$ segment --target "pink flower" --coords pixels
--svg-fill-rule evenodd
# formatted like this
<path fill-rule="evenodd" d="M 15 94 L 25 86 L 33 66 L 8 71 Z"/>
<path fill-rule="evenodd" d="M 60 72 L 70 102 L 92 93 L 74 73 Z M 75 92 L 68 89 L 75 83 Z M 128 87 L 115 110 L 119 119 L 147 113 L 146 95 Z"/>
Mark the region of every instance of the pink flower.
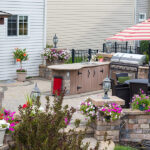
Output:
<path fill-rule="evenodd" d="M 64 121 L 65 119 L 65 124 L 68 125 L 69 124 L 68 119 L 66 116 L 65 118 Z"/>
<path fill-rule="evenodd" d="M 14 129 L 13 128 L 9 128 L 10 131 L 14 131 Z"/>
<path fill-rule="evenodd" d="M 10 127 L 14 127 L 15 125 L 14 121 L 13 123 L 10 124 Z"/>

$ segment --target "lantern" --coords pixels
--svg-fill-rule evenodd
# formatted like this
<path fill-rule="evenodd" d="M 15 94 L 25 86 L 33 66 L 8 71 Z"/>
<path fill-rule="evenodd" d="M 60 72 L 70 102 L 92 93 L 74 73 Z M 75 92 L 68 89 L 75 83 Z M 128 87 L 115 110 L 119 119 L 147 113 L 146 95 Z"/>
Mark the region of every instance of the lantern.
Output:
<path fill-rule="evenodd" d="M 35 86 L 32 91 L 30 95 L 30 97 L 34 100 L 38 99 L 37 98 L 38 96 L 39 98 L 41 94 L 39 89 L 37 85 L 37 84 L 36 82 Z"/>
<path fill-rule="evenodd" d="M 57 48 L 58 38 L 55 33 L 55 36 L 53 38 L 54 48 Z"/>
<path fill-rule="evenodd" d="M 109 99 L 108 94 L 109 89 L 110 91 L 111 85 L 111 80 L 107 77 L 106 77 L 103 82 L 104 95 L 103 99 Z"/>

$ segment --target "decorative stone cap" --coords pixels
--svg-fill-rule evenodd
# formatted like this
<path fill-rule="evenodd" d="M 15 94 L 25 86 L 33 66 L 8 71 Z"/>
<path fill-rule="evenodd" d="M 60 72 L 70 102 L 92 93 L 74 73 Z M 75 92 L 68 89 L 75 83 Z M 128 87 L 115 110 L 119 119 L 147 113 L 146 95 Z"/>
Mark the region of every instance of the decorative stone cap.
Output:
<path fill-rule="evenodd" d="M 121 105 L 125 105 L 125 101 L 122 99 L 118 97 L 114 96 L 110 96 L 109 95 L 110 99 L 103 99 L 103 95 L 101 94 L 97 94 L 99 95 L 90 96 L 89 98 L 94 105 L 97 106 L 103 106 L 105 104 L 115 103 Z"/>
<path fill-rule="evenodd" d="M 143 111 L 138 110 L 134 110 L 130 108 L 131 109 L 123 109 L 123 113 L 126 115 L 146 115 L 149 114 Z"/>

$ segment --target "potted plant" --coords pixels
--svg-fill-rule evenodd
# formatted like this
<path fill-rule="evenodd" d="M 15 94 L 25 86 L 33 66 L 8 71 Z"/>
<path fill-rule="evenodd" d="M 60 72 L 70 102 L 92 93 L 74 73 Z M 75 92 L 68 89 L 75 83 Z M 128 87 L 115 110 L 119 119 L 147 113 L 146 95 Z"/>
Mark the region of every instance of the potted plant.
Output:
<path fill-rule="evenodd" d="M 16 60 L 16 61 L 20 63 L 20 69 L 17 69 L 16 73 L 17 71 L 17 80 L 22 82 L 26 80 L 26 70 L 22 68 L 22 62 L 28 60 L 28 56 L 26 52 L 26 49 L 22 49 L 16 48 L 15 49 L 14 53 L 13 51 L 14 57 Z"/>
<path fill-rule="evenodd" d="M 94 121 L 96 118 L 96 109 L 95 105 L 93 105 L 91 101 L 88 99 L 84 100 L 86 101 L 81 102 L 80 106 L 79 107 L 79 111 L 84 115 L 89 118 L 90 118 L 91 121 Z"/>
<path fill-rule="evenodd" d="M 6 128 L 6 133 L 4 137 L 4 143 L 7 144 L 9 144 L 7 143 L 13 140 L 12 136 L 15 130 L 15 126 L 19 123 L 15 118 L 15 116 L 14 116 L 16 112 L 12 112 L 9 110 L 4 109 L 3 112 L 3 119 L 9 124 L 9 128 L 7 130 Z"/>
<path fill-rule="evenodd" d="M 46 65 L 49 66 L 47 65 L 59 64 L 63 63 L 69 59 L 70 57 L 70 52 L 66 50 L 61 50 L 53 48 L 49 48 L 45 49 L 46 50 L 42 53 L 42 57 L 46 60 Z"/>
<path fill-rule="evenodd" d="M 102 55 L 98 55 L 100 56 L 97 56 L 97 59 L 100 61 L 98 62 L 103 62 L 104 58 Z"/>
<path fill-rule="evenodd" d="M 145 95 L 143 90 L 141 88 L 140 90 L 140 94 L 138 95 L 136 95 L 133 97 L 131 105 L 133 109 L 138 109 L 139 110 L 148 112 L 149 111 L 150 103 L 150 97 Z"/>
<path fill-rule="evenodd" d="M 7 120 L 4 120 L 4 114 L 0 113 L 0 147 L 4 145 L 3 144 L 5 134 L 7 127 L 8 129 L 10 124 L 5 121 Z"/>
<path fill-rule="evenodd" d="M 111 103 L 113 104 L 106 104 L 102 107 L 98 108 L 98 115 L 103 116 L 103 120 L 107 122 L 115 121 L 116 120 L 120 119 L 121 113 L 122 115 L 122 110 L 121 106 L 115 103 Z"/>

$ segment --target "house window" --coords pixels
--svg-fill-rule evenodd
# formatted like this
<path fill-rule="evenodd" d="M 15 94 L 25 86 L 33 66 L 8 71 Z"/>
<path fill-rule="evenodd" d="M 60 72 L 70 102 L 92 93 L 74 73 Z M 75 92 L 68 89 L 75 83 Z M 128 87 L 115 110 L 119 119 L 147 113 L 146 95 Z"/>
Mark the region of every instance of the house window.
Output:
<path fill-rule="evenodd" d="M 24 35 L 28 35 L 28 16 L 19 16 L 15 15 L 8 18 L 8 36 L 15 36 L 19 35 L 20 36 Z"/>
<path fill-rule="evenodd" d="M 19 16 L 19 35 L 28 35 L 28 17 L 26 16 Z"/>
<path fill-rule="evenodd" d="M 139 22 L 142 22 L 146 20 L 146 13 L 140 13 L 139 16 Z"/>
<path fill-rule="evenodd" d="M 15 15 L 8 18 L 8 36 L 16 36 L 17 34 L 17 15 Z"/>

